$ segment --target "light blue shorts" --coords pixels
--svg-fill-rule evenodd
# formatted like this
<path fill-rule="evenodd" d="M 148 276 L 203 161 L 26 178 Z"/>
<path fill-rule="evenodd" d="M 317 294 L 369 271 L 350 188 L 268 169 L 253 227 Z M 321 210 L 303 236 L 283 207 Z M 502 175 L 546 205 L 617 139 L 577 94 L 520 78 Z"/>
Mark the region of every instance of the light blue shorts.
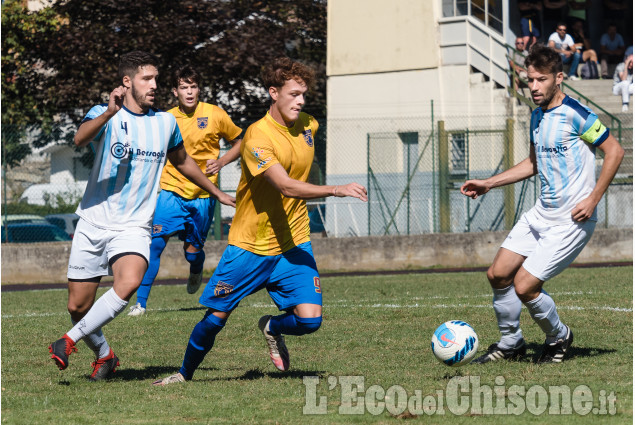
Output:
<path fill-rule="evenodd" d="M 306 242 L 281 254 L 273 256 L 258 255 L 238 247 L 230 245 L 226 248 L 212 278 L 210 279 L 199 300 L 202 305 L 223 312 L 229 312 L 236 308 L 241 300 L 247 296 L 265 288 L 274 302 L 280 310 L 287 310 L 299 304 L 305 303 L 322 305 L 322 297 L 320 281 L 310 242 Z"/>
<path fill-rule="evenodd" d="M 158 237 L 170 236 L 176 234 L 180 240 L 189 243 L 198 249 L 202 249 L 204 245 L 213 220 L 215 203 L 216 199 L 212 197 L 204 198 L 199 198 L 191 200 L 182 197 L 170 191 L 162 190 L 159 194 L 153 220 L 152 235 L 153 238 Z"/>

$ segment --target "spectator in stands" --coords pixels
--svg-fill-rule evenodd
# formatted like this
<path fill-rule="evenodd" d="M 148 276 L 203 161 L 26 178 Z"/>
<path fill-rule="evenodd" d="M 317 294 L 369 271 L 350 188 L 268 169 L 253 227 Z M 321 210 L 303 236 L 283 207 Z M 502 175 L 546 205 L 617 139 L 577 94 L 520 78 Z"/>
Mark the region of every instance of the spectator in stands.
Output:
<path fill-rule="evenodd" d="M 632 15 L 632 9 L 630 9 L 633 0 L 603 0 L 603 18 L 605 27 L 612 23 L 617 26 L 617 32 L 621 34 L 628 34 L 632 32 L 632 19 L 625 19 L 626 17 L 630 18 Z M 625 25 L 625 21 L 629 21 L 630 25 Z"/>
<path fill-rule="evenodd" d="M 559 22 L 556 28 L 556 32 L 551 34 L 548 40 L 548 46 L 557 51 L 560 55 L 564 64 L 570 64 L 570 68 L 567 76 L 572 80 L 577 80 L 577 68 L 580 61 L 581 55 L 575 48 L 575 44 L 571 35 L 567 34 L 567 25 L 563 22 Z"/>
<path fill-rule="evenodd" d="M 624 62 L 619 63 L 616 68 L 613 79 L 614 80 L 613 91 L 613 95 L 622 95 L 622 112 L 628 112 L 630 96 L 633 94 L 633 55 L 631 54 L 625 58 Z"/>
<path fill-rule="evenodd" d="M 555 28 L 558 22 L 564 21 L 567 15 L 567 0 L 543 0 L 543 17 L 542 24 L 544 28 Z"/>
<path fill-rule="evenodd" d="M 590 41 L 585 37 L 584 30 L 584 26 L 583 22 L 578 20 L 573 25 L 569 34 L 572 36 L 576 50 L 582 55 L 581 58 L 583 62 L 589 61 L 590 75 L 590 79 L 598 79 L 598 68 L 597 64 L 598 60 L 597 53 L 591 47 Z M 583 78 L 586 78 L 583 74 Z"/>
<path fill-rule="evenodd" d="M 601 47 L 600 54 L 602 78 L 607 79 L 609 74 L 608 65 L 609 63 L 613 64 L 617 64 L 622 61 L 625 50 L 625 44 L 622 36 L 618 33 L 616 24 L 612 23 L 608 27 L 606 33 L 601 36 L 600 43 Z"/>
<path fill-rule="evenodd" d="M 520 79 L 527 81 L 527 72 L 524 66 L 524 62 L 528 53 L 526 49 L 525 51 L 523 38 L 519 36 L 515 41 L 515 48 L 508 56 L 508 60 L 511 68 L 514 72 L 515 86 L 520 88 L 521 84 Z"/>
<path fill-rule="evenodd" d="M 523 39 L 525 49 L 528 50 L 534 44 L 535 44 L 540 36 L 540 31 L 538 27 L 539 18 L 539 14 L 542 9 L 542 0 L 519 0 L 517 3 L 521 18 L 520 22 L 521 26 L 521 32 Z"/>
<path fill-rule="evenodd" d="M 591 0 L 568 0 L 568 10 L 567 25 L 571 28 L 575 22 L 581 21 L 586 28 L 587 16 L 587 9 L 591 7 Z"/>

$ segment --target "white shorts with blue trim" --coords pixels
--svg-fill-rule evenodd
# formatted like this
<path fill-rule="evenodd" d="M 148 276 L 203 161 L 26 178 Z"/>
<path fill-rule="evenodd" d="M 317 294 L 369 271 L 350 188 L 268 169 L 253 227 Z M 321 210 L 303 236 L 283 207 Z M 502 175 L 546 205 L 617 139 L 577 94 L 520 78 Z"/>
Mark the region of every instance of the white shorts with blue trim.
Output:
<path fill-rule="evenodd" d="M 596 225 L 595 221 L 574 222 L 561 224 L 555 224 L 547 222 L 538 215 L 533 208 L 523 215 L 510 232 L 501 247 L 526 257 L 523 266 L 529 273 L 544 282 L 554 277 L 560 273 L 574 261 L 590 239 L 594 231 Z"/>

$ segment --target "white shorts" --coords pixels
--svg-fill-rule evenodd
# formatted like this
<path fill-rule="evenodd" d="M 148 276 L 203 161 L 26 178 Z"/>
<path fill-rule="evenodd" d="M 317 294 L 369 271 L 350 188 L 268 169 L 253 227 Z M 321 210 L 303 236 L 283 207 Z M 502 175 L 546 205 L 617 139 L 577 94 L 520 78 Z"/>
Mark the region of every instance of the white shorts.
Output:
<path fill-rule="evenodd" d="M 151 239 L 150 231 L 140 227 L 134 227 L 121 231 L 98 228 L 80 218 L 76 228 L 72 243 L 67 275 L 68 279 L 88 279 L 108 275 L 113 276 L 110 261 L 116 256 L 128 253 L 142 255 L 148 262 Z"/>
<path fill-rule="evenodd" d="M 573 262 L 591 238 L 596 225 L 595 221 L 576 222 L 561 224 L 547 223 L 536 214 L 535 210 L 531 209 L 521 217 L 509 234 L 501 247 L 526 257 L 523 266 L 529 273 L 544 282 L 560 273 Z"/>

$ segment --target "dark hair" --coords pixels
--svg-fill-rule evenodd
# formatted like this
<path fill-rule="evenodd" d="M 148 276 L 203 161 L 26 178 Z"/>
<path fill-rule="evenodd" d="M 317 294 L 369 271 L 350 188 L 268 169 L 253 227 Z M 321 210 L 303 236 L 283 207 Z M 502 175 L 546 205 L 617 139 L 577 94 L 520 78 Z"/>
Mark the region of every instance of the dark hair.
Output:
<path fill-rule="evenodd" d="M 557 28 L 561 26 L 566 26 L 564 27 L 568 28 L 568 25 L 563 21 L 559 21 L 556 26 L 555 28 L 557 29 Z"/>
<path fill-rule="evenodd" d="M 561 55 L 553 49 L 543 44 L 534 44 L 530 49 L 528 55 L 525 60 L 525 68 L 532 66 L 537 70 L 543 73 L 549 73 L 556 74 L 563 71 L 563 65 Z"/>
<path fill-rule="evenodd" d="M 279 88 L 283 86 L 287 80 L 293 79 L 297 81 L 302 81 L 308 88 L 312 87 L 314 80 L 314 71 L 309 67 L 299 62 L 294 61 L 287 57 L 281 57 L 275 59 L 263 69 L 261 76 L 266 89 L 273 87 Z"/>
<path fill-rule="evenodd" d="M 194 83 L 200 86 L 200 74 L 193 68 L 189 65 L 185 65 L 175 70 L 172 76 L 172 88 L 178 88 L 180 81 L 182 80 L 188 83 Z"/>
<path fill-rule="evenodd" d="M 126 76 L 133 78 L 139 70 L 139 68 L 148 65 L 150 65 L 158 68 L 158 64 L 159 62 L 157 57 L 149 53 L 141 51 L 132 51 L 121 56 L 118 71 L 120 81 Z"/>

